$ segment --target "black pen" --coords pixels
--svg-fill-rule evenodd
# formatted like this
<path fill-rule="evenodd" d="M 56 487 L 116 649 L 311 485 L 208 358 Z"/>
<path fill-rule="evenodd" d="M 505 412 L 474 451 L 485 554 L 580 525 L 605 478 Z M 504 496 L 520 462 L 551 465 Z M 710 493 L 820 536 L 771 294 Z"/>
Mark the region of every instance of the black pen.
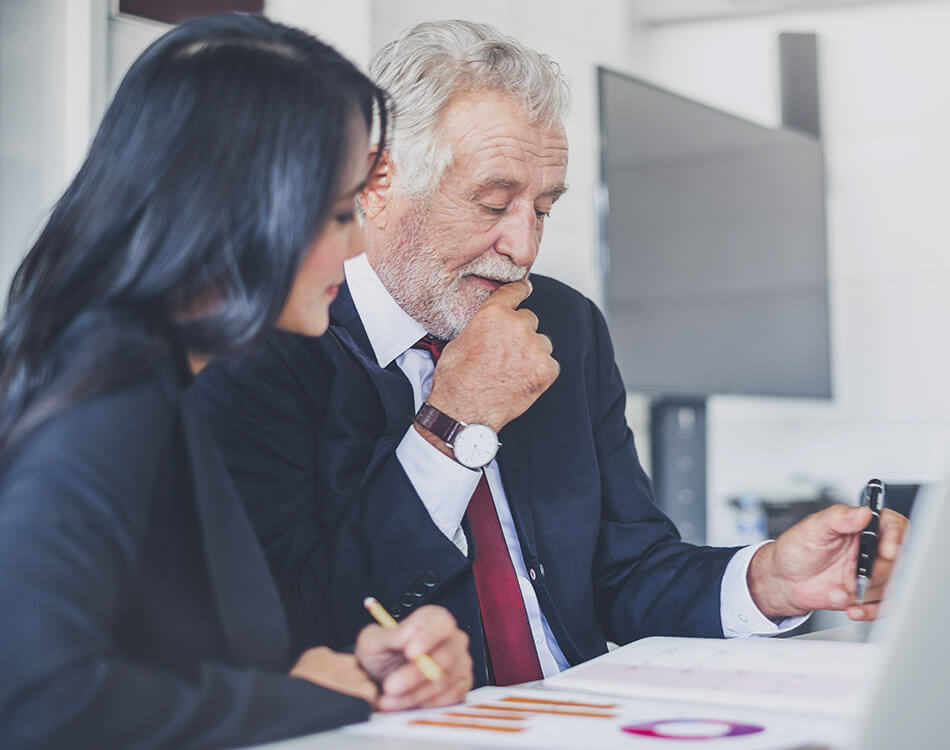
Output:
<path fill-rule="evenodd" d="M 884 507 L 885 491 L 884 484 L 878 479 L 872 479 L 867 483 L 862 496 L 861 505 L 870 507 L 872 512 L 871 520 L 861 534 L 859 545 L 857 565 L 857 604 L 863 604 L 870 582 L 879 539 L 880 514 Z"/>

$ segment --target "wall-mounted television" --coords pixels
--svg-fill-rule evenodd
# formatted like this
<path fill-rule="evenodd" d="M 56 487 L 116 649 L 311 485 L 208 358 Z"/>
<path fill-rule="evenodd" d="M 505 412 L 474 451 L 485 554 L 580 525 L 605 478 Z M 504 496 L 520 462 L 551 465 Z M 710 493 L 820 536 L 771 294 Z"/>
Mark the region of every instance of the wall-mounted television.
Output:
<path fill-rule="evenodd" d="M 678 95 L 630 76 L 599 68 L 603 181 L 607 193 L 602 230 L 606 246 L 604 279 L 608 313 L 619 366 L 629 389 L 660 396 L 691 397 L 725 394 L 829 398 L 831 394 L 829 312 L 823 151 L 819 139 L 792 129 L 765 127 Z"/>

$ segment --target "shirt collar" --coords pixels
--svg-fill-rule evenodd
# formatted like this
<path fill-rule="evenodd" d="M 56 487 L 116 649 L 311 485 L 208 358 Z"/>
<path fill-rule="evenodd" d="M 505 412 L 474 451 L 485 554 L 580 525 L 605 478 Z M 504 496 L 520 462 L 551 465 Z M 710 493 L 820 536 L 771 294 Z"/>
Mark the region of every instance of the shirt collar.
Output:
<path fill-rule="evenodd" d="M 426 328 L 409 316 L 391 296 L 371 266 L 365 253 L 345 261 L 345 274 L 348 288 L 356 309 L 373 350 L 377 363 L 384 368 L 394 361 L 427 333 Z"/>

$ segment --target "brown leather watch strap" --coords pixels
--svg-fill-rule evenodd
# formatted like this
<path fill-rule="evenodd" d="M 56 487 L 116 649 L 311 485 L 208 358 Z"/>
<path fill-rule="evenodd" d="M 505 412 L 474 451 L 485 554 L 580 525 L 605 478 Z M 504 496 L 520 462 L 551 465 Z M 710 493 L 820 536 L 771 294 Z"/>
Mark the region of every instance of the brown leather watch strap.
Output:
<path fill-rule="evenodd" d="M 450 417 L 428 403 L 424 402 L 415 416 L 415 421 L 438 437 L 451 447 L 455 436 L 466 424 L 458 421 Z"/>

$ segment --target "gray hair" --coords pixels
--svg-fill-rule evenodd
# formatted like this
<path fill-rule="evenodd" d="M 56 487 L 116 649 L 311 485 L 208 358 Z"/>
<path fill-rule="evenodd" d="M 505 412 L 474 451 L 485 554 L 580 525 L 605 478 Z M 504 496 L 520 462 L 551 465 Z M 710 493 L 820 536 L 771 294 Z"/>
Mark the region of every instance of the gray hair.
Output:
<path fill-rule="evenodd" d="M 557 64 L 546 55 L 528 48 L 489 25 L 459 20 L 443 20 L 419 24 L 403 32 L 398 38 L 381 48 L 370 61 L 369 72 L 377 84 L 389 92 L 394 123 L 390 137 L 390 153 L 396 169 L 396 179 L 401 189 L 410 194 L 421 195 L 434 188 L 452 159 L 452 144 L 441 144 L 436 131 L 442 112 L 455 96 L 477 90 L 497 90 L 509 95 L 522 106 L 531 122 L 547 126 L 561 125 L 571 104 L 569 84 Z"/>

